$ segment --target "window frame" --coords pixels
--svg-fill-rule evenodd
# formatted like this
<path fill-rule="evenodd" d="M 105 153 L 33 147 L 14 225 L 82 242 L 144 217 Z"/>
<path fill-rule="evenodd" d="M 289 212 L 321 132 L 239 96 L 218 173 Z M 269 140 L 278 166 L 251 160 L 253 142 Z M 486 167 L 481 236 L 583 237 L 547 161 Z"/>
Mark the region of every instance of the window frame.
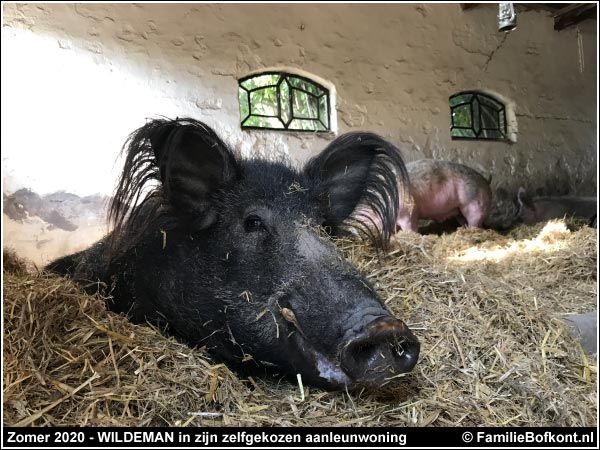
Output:
<path fill-rule="evenodd" d="M 285 71 L 270 70 L 268 71 L 251 74 L 238 79 L 238 107 L 242 107 L 239 100 L 239 89 L 243 89 L 247 94 L 247 101 L 248 115 L 242 119 L 240 116 L 240 125 L 243 130 L 264 130 L 285 132 L 320 133 L 334 133 L 331 122 L 332 117 L 331 104 L 331 91 L 320 83 L 308 77 L 291 72 Z M 292 94 L 293 89 L 314 97 L 319 101 L 320 97 L 326 96 L 327 114 L 327 126 L 322 121 L 320 108 L 317 108 L 317 119 L 302 117 L 294 117 Z M 262 89 L 275 86 L 277 98 L 277 116 L 257 114 L 252 114 L 251 92 Z M 287 124 L 283 120 L 280 90 L 280 86 L 287 77 L 293 77 L 314 85 L 324 93 L 318 96 L 303 89 L 295 87 L 288 81 L 289 89 L 290 118 Z M 277 75 L 281 77 L 276 84 L 257 87 L 249 90 L 241 84 L 247 80 L 266 75 Z M 257 117 L 274 118 L 280 121 L 283 126 L 282 128 L 264 127 L 243 124 L 252 116 Z M 317 121 L 326 129 L 320 130 L 316 129 L 312 130 L 296 129 L 292 129 L 288 128 L 293 120 L 304 120 Z"/>
<path fill-rule="evenodd" d="M 504 101 L 494 96 L 482 91 L 472 90 L 467 90 L 451 95 L 448 99 L 450 110 L 450 117 L 451 121 L 450 130 L 450 135 L 452 140 L 485 141 L 497 141 L 504 142 L 511 141 L 508 134 L 507 106 Z M 504 117 L 502 125 L 498 119 L 498 128 L 484 128 L 480 125 L 484 122 L 482 120 L 482 102 L 478 99 L 479 107 L 479 114 L 478 119 L 480 126 L 478 132 L 476 132 L 473 123 L 474 112 L 473 107 L 473 100 L 479 97 L 483 97 L 501 105 L 500 109 L 495 110 L 486 105 L 483 105 L 484 109 L 495 111 L 499 119 L 501 111 Z M 454 125 L 454 109 L 465 105 L 469 105 L 471 121 L 471 127 L 462 127 Z M 464 95 L 472 95 L 473 97 L 467 102 L 460 103 L 452 106 L 450 104 L 453 98 Z M 471 130 L 475 135 L 475 137 L 463 136 L 455 136 L 451 133 L 454 129 L 465 130 Z M 480 135 L 484 130 L 491 131 L 497 131 L 503 134 L 503 137 L 485 137 Z"/>

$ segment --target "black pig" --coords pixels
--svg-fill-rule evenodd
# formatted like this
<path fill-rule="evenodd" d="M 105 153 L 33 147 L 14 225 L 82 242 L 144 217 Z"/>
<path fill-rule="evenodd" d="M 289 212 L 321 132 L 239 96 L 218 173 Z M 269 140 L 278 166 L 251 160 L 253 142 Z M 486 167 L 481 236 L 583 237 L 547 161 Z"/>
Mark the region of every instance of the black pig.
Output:
<path fill-rule="evenodd" d="M 516 197 L 508 192 L 504 188 L 500 187 L 493 193 L 491 206 L 485 219 L 484 220 L 484 227 L 494 229 L 500 231 L 505 231 L 513 227 L 518 222 L 519 206 Z"/>
<path fill-rule="evenodd" d="M 521 187 L 518 192 L 517 196 L 519 207 L 517 215 L 518 220 L 526 224 L 531 224 L 544 221 L 566 217 L 575 217 L 585 219 L 591 222 L 597 210 L 597 197 L 555 196 L 536 197 L 532 198 L 527 195 L 525 189 Z"/>
<path fill-rule="evenodd" d="M 407 182 L 406 170 L 396 147 L 371 133 L 351 133 L 340 136 L 299 171 L 278 162 L 239 159 L 207 125 L 189 118 L 173 120 L 159 119 L 151 121 L 133 133 L 125 145 L 126 161 L 109 213 L 115 230 L 89 249 L 52 262 L 47 270 L 70 275 L 80 283 L 104 283 L 110 310 L 127 313 L 134 323 L 151 322 L 166 326 L 168 332 L 192 346 L 206 346 L 213 356 L 242 371 L 269 366 L 286 375 L 300 373 L 306 383 L 331 389 L 382 385 L 388 377 L 411 370 L 418 360 L 419 342 L 403 322 L 391 316 L 368 281 L 344 258 L 320 230 L 339 232 L 359 201 L 371 205 L 381 226 L 374 233 L 371 227 L 363 226 L 383 246 L 393 231 L 399 202 L 397 179 Z"/>

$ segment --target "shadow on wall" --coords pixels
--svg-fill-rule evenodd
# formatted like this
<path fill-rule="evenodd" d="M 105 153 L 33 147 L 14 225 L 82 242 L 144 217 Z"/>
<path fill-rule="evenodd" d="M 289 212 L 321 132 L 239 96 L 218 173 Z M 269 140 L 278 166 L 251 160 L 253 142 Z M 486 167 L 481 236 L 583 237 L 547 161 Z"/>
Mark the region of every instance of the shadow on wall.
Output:
<path fill-rule="evenodd" d="M 21 189 L 9 195 L 3 194 L 3 219 L 4 223 L 3 236 L 4 246 L 14 248 L 19 255 L 29 259 L 39 266 L 43 265 L 57 257 L 84 249 L 107 233 L 106 218 L 106 209 L 110 198 L 102 195 L 94 195 L 82 197 L 66 192 L 58 192 L 41 196 L 29 189 Z"/>

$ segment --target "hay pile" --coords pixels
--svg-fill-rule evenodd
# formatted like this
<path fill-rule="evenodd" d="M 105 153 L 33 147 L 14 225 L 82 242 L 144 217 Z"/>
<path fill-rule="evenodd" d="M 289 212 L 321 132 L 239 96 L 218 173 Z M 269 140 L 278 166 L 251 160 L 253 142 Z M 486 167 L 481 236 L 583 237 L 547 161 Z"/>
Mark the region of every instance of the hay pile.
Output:
<path fill-rule="evenodd" d="M 585 226 L 571 230 L 557 222 L 546 227 L 520 227 L 505 237 L 491 231 L 462 229 L 442 237 L 400 233 L 388 253 L 379 259 L 371 248 L 357 242 L 338 241 L 340 248 L 372 279 L 390 309 L 411 326 L 421 341 L 421 358 L 413 373 L 402 377 L 399 387 L 382 389 L 379 393 L 332 393 L 308 388 L 302 401 L 298 386 L 269 379 L 239 379 L 224 366 L 212 363 L 201 350 L 191 350 L 149 327 L 132 325 L 122 317 L 106 312 L 101 299 L 84 295 L 69 280 L 31 272 L 13 255 L 4 253 L 4 420 L 6 425 L 298 425 L 317 426 L 340 425 L 429 425 L 436 426 L 475 425 L 590 426 L 596 424 L 596 361 L 586 356 L 558 317 L 563 314 L 587 312 L 596 308 L 596 231 Z"/>

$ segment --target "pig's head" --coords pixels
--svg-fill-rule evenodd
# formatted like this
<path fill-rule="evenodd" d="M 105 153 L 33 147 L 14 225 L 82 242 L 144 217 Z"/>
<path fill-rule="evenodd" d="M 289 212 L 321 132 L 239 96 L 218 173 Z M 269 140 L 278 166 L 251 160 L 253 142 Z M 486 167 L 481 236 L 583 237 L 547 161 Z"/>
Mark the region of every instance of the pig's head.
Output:
<path fill-rule="evenodd" d="M 518 211 L 517 212 L 517 220 L 525 224 L 532 224 L 536 222 L 536 214 L 534 202 L 532 200 L 527 194 L 524 188 L 520 187 L 517 194 Z"/>
<path fill-rule="evenodd" d="M 192 119 L 154 120 L 131 136 L 125 170 L 111 212 L 117 226 L 117 233 L 149 268 L 143 283 L 145 292 L 152 292 L 152 306 L 173 332 L 192 345 L 205 346 L 218 358 L 243 369 L 270 367 L 285 375 L 301 374 L 304 382 L 330 389 L 380 385 L 391 377 L 411 370 L 417 362 L 420 344 L 405 323 L 391 315 L 367 279 L 343 258 L 323 230 L 335 233 L 341 229 L 359 202 L 369 205 L 376 216 L 376 232 L 371 223 L 362 228 L 384 244 L 394 229 L 399 196 L 397 180 L 406 183 L 406 171 L 396 147 L 369 132 L 341 135 L 301 170 L 293 169 L 282 163 L 237 158 L 209 127 Z M 160 182 L 160 186 L 143 202 L 128 212 L 146 181 L 144 176 Z"/>
<path fill-rule="evenodd" d="M 492 199 L 492 204 L 484 221 L 484 225 L 486 228 L 490 228 L 498 230 L 506 230 L 510 228 L 519 221 L 519 205 L 515 198 L 509 194 L 506 190 L 500 187 L 494 193 Z"/>

